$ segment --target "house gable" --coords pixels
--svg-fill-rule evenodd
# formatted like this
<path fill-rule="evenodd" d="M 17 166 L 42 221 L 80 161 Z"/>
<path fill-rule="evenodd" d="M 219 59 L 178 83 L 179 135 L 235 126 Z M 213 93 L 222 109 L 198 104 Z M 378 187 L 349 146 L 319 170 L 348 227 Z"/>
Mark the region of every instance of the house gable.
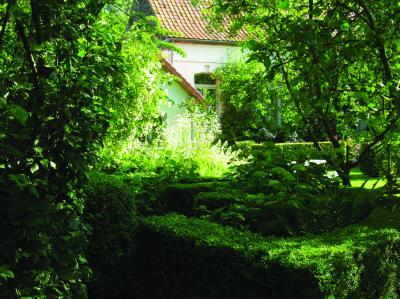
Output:
<path fill-rule="evenodd" d="M 164 70 L 165 70 L 169 73 L 174 75 L 178 80 L 178 84 L 185 90 L 188 95 L 194 98 L 199 101 L 203 101 L 204 100 L 204 96 L 194 87 L 173 67 L 171 63 L 164 59 L 161 59 L 161 62 Z"/>

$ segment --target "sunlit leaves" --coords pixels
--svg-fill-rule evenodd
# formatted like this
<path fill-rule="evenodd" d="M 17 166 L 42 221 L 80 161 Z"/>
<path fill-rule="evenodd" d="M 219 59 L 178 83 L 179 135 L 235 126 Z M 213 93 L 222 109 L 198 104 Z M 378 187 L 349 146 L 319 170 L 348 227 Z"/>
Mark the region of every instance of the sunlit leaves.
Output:
<path fill-rule="evenodd" d="M 350 29 L 350 24 L 348 22 L 344 22 L 343 24 L 342 22 L 341 28 L 342 30 L 346 30 Z"/>
<path fill-rule="evenodd" d="M 285 10 L 289 8 L 290 7 L 290 3 L 289 0 L 279 0 L 278 4 L 278 8 L 281 9 L 285 9 Z"/>
<path fill-rule="evenodd" d="M 14 278 L 14 274 L 12 270 L 11 270 L 9 266 L 5 265 L 1 265 L 3 266 L 0 266 L 0 276 L 1 278 L 7 280 L 5 279 L 10 279 Z"/>

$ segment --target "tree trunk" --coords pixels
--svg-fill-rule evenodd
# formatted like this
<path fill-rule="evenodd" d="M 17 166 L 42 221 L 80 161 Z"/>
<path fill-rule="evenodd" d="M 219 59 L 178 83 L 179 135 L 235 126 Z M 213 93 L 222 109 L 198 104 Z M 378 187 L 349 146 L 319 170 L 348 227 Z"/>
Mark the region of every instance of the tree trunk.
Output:
<path fill-rule="evenodd" d="M 350 173 L 351 168 L 346 165 L 343 168 L 342 166 L 340 170 L 338 170 L 338 173 L 342 181 L 342 184 L 345 186 L 350 186 L 351 188 Z"/>

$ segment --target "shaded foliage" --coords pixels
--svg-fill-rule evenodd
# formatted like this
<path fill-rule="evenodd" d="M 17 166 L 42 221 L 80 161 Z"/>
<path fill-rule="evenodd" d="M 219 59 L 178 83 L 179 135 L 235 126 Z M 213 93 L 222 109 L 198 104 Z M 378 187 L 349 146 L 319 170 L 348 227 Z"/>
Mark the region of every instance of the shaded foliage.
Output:
<path fill-rule="evenodd" d="M 140 23 L 130 33 L 118 31 L 112 9 L 103 10 L 107 2 L 118 2 L 97 0 L 75 1 L 10 0 L 0 2 L 1 29 L 0 34 L 0 216 L 1 227 L 0 254 L 0 297 L 10 298 L 19 297 L 78 298 L 86 296 L 83 281 L 90 274 L 81 250 L 84 243 L 84 230 L 79 219 L 84 204 L 80 198 L 79 191 L 86 179 L 86 169 L 95 162 L 96 154 L 107 135 L 116 136 L 117 129 L 125 135 L 133 126 L 126 126 L 127 120 L 140 111 L 147 111 L 151 114 L 145 99 L 138 97 L 143 90 L 142 71 L 148 60 L 129 55 L 137 53 L 135 49 L 126 48 L 127 43 L 136 40 L 136 44 L 152 41 L 145 28 L 157 28 L 147 22 Z M 157 47 L 147 46 L 147 50 L 155 52 Z"/>
<path fill-rule="evenodd" d="M 230 145 L 237 141 L 248 140 L 252 140 L 257 142 L 268 141 L 274 141 L 279 142 L 301 138 L 308 139 L 306 132 L 298 127 L 298 119 L 293 107 L 287 97 L 283 83 L 278 80 L 271 82 L 265 69 L 262 63 L 255 61 L 246 62 L 242 61 L 236 61 L 221 67 L 216 71 L 215 75 L 218 79 L 222 102 L 224 107 L 221 119 L 221 132 L 218 137 L 223 141 L 227 141 Z"/>
<path fill-rule="evenodd" d="M 258 235 L 210 223 L 206 221 L 172 214 L 167 216 L 146 218 L 141 226 L 139 237 L 138 257 L 141 262 L 141 273 L 136 290 L 141 297 L 164 298 L 165 294 L 175 297 L 196 298 L 265 298 L 267 293 L 269 298 L 396 298 L 398 294 L 399 231 L 391 229 L 373 229 L 361 226 L 353 226 L 321 236 L 309 236 L 293 238 L 263 238 Z"/>
<path fill-rule="evenodd" d="M 91 279 L 88 285 L 88 294 L 90 298 L 121 298 L 128 297 L 131 288 L 129 280 L 134 276 L 134 261 L 135 247 L 134 240 L 137 223 L 133 191 L 119 179 L 113 176 L 95 172 L 91 172 L 88 185 L 84 187 L 85 203 L 85 207 L 83 217 L 83 221 L 89 225 L 88 241 L 88 245 L 85 251 L 88 262 L 93 272 Z"/>

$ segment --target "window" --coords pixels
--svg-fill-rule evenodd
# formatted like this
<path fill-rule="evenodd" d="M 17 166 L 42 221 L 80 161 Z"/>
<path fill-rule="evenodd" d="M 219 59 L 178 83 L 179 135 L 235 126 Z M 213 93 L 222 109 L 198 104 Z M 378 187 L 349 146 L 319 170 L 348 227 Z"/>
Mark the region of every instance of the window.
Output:
<path fill-rule="evenodd" d="M 211 75 L 211 73 L 204 72 L 202 73 L 198 73 L 194 75 L 195 83 L 195 87 L 202 95 L 206 97 L 210 97 L 214 99 L 216 107 L 215 107 L 217 114 L 218 118 L 220 119 L 223 113 L 224 107 L 224 105 L 220 98 L 220 96 L 217 92 L 217 88 L 216 79 L 214 79 Z"/>
<path fill-rule="evenodd" d="M 212 77 L 210 73 L 198 73 L 194 75 L 195 86 L 198 91 L 204 95 L 202 96 L 210 96 L 214 98 L 216 97 L 216 80 Z"/>

